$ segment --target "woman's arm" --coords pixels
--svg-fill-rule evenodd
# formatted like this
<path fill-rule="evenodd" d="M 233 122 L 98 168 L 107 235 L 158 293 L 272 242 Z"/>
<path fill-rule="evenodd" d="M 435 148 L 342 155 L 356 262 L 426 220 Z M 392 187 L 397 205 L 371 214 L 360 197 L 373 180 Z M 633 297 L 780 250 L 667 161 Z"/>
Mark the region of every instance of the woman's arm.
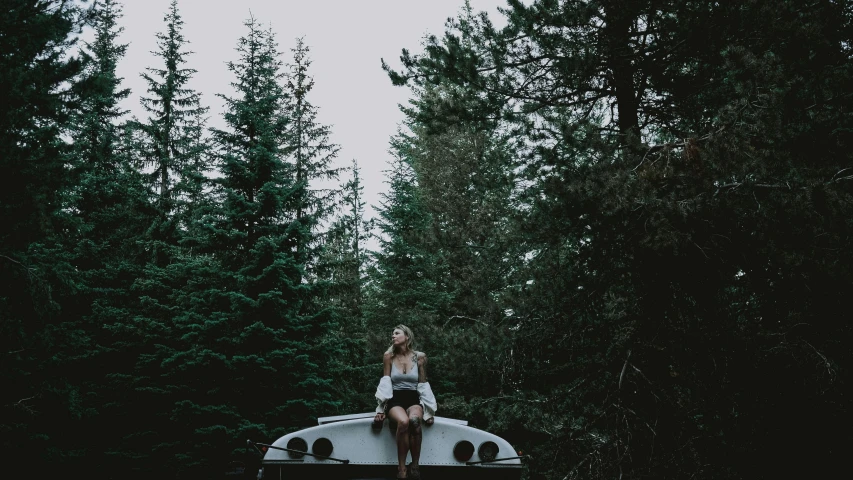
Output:
<path fill-rule="evenodd" d="M 390 376 L 392 356 L 392 354 L 386 352 L 383 357 L 383 376 Z"/>
<path fill-rule="evenodd" d="M 383 357 L 383 378 L 390 376 L 391 364 L 391 353 L 385 353 Z M 381 402 L 377 407 L 377 414 L 374 421 L 376 422 L 380 422 L 384 421 L 385 416 L 383 412 L 384 410 L 384 403 L 386 402 Z M 382 387 L 382 380 L 380 380 L 380 388 L 377 393 L 377 399 Z M 390 389 L 390 381 L 385 388 Z"/>
<path fill-rule="evenodd" d="M 419 394 L 428 390 L 429 392 L 429 396 L 432 397 L 432 393 L 431 388 L 424 389 L 424 387 L 428 387 L 426 370 L 427 360 L 425 353 L 419 351 L 418 354 Z M 424 421 L 426 425 L 433 425 L 434 420 L 432 412 L 427 412 L 426 407 L 425 410 Z M 435 408 L 434 403 L 431 408 Z M 427 385 L 423 386 L 420 384 L 427 384 Z M 426 404 L 422 403 L 425 408 Z"/>
<path fill-rule="evenodd" d="M 418 370 L 419 376 L 418 383 L 426 383 L 427 381 L 426 370 L 427 358 L 424 352 L 418 352 Z"/>

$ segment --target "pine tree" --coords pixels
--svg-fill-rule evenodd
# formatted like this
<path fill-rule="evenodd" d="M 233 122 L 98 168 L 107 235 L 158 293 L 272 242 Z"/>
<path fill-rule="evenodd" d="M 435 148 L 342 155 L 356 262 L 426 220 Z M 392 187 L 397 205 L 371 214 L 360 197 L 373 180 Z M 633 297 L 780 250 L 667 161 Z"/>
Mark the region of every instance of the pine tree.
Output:
<path fill-rule="evenodd" d="M 350 179 L 343 184 L 338 216 L 324 235 L 323 250 L 316 269 L 319 280 L 327 285 L 322 302 L 332 312 L 338 326 L 336 330 L 327 332 L 323 341 L 343 350 L 345 354 L 331 358 L 329 365 L 332 370 L 338 373 L 335 382 L 339 391 L 344 392 L 342 411 L 356 411 L 371 403 L 373 391 L 365 391 L 375 384 L 376 364 L 377 356 L 375 351 L 367 355 L 366 339 L 370 334 L 365 317 L 367 281 L 368 270 L 372 267 L 368 243 L 372 239 L 373 221 L 365 218 L 365 208 L 360 170 L 357 163 L 353 160 Z"/>
<path fill-rule="evenodd" d="M 93 43 L 86 43 L 82 52 L 85 65 L 83 78 L 77 87 L 80 105 L 74 116 L 74 159 L 76 167 L 76 185 L 73 203 L 82 227 L 80 250 L 76 265 L 79 270 L 101 275 L 106 264 L 113 262 L 120 264 L 136 256 L 133 244 L 145 226 L 145 195 L 141 175 L 133 168 L 131 156 L 126 148 L 127 126 L 121 120 L 126 113 L 118 104 L 129 95 L 130 90 L 121 88 L 121 78 L 117 77 L 116 69 L 128 46 L 116 41 L 123 30 L 117 23 L 121 16 L 121 6 L 113 0 L 106 0 L 93 6 L 92 25 L 95 31 Z M 113 272 L 99 280 L 93 279 L 92 288 L 104 288 L 113 282 Z"/>
<path fill-rule="evenodd" d="M 129 130 L 122 118 L 126 113 L 118 105 L 130 92 L 122 87 L 116 69 L 128 46 L 117 42 L 123 29 L 117 25 L 121 17 L 121 6 L 112 0 L 94 4 L 90 21 L 96 37 L 81 50 L 84 62 L 83 77 L 76 87 L 79 105 L 73 117 L 73 158 L 76 173 L 74 193 L 71 201 L 79 226 L 73 260 L 81 284 L 76 295 L 65 303 L 64 310 L 78 319 L 77 335 L 86 335 L 92 343 L 86 350 L 64 358 L 63 363 L 77 371 L 87 424 L 85 440 L 88 464 L 105 467 L 109 463 L 100 455 L 125 433 L 114 415 L 122 415 L 116 405 L 121 397 L 117 393 L 124 385 L 105 382 L 105 378 L 113 378 L 116 373 L 127 373 L 137 359 L 128 357 L 126 345 L 117 345 L 104 327 L 131 317 L 136 302 L 130 290 L 132 282 L 142 274 L 142 252 L 136 244 L 152 221 L 143 176 L 132 166 L 132 156 L 127 147 Z"/>
<path fill-rule="evenodd" d="M 440 279 L 447 268 L 441 258 L 429 249 L 432 219 L 425 206 L 408 150 L 404 134 L 398 134 L 392 141 L 392 152 L 394 156 L 391 167 L 387 172 L 389 192 L 382 195 L 383 201 L 377 211 L 380 249 L 375 255 L 371 283 L 370 319 L 377 330 L 384 332 L 402 317 L 420 322 L 423 317 L 434 317 L 438 311 L 445 311 L 448 300 L 447 292 L 441 288 Z M 387 343 L 383 333 L 381 344 Z"/>
<path fill-rule="evenodd" d="M 189 83 L 196 70 L 184 66 L 189 51 L 184 50 L 187 43 L 182 33 L 183 20 L 178 10 L 178 0 L 172 0 L 169 10 L 165 16 L 166 32 L 157 34 L 159 50 L 153 53 L 164 61 L 163 67 L 149 67 L 142 76 L 148 84 L 149 97 L 142 97 L 142 105 L 149 114 L 148 121 L 137 124 L 145 135 L 145 142 L 140 153 L 143 164 L 154 167 L 151 176 L 155 201 L 159 215 L 158 223 L 151 227 L 154 254 L 159 265 L 163 265 L 168 255 L 167 250 L 178 241 L 180 229 L 186 227 L 186 218 L 192 216 L 188 211 L 194 201 L 199 200 L 203 187 L 203 175 L 207 169 L 204 162 L 205 146 L 202 138 L 207 107 L 201 106 L 199 93 L 189 87 Z"/>
<path fill-rule="evenodd" d="M 416 88 L 451 84 L 456 92 L 418 112 L 417 122 L 439 133 L 472 122 L 496 122 L 522 139 L 517 233 L 526 260 L 515 276 L 513 353 L 503 359 L 512 399 L 482 404 L 490 425 L 549 461 L 530 465 L 534 474 L 597 478 L 632 476 L 743 478 L 791 474 L 791 464 L 760 472 L 751 467 L 759 457 L 765 466 L 773 455 L 808 457 L 809 473 L 835 465 L 831 445 L 845 435 L 818 427 L 845 419 L 848 410 L 837 403 L 846 380 L 840 372 L 851 357 L 841 346 L 852 332 L 841 319 L 839 288 L 850 288 L 848 245 L 846 211 L 850 97 L 841 85 L 850 78 L 850 19 L 848 2 L 820 1 L 804 9 L 798 2 L 647 2 L 632 0 L 509 2 L 506 28 L 496 30 L 486 16 L 464 15 L 450 23 L 444 37 L 429 39 L 424 56 L 403 55 L 405 74 L 391 72 L 392 82 L 413 82 Z M 804 322 L 816 329 L 797 334 Z M 819 446 L 802 438 L 824 438 Z"/>
<path fill-rule="evenodd" d="M 70 150 L 62 135 L 71 127 L 70 112 L 74 109 L 73 92 L 82 64 L 74 54 L 74 36 L 81 24 L 79 8 L 69 2 L 53 1 L 9 0 L 3 3 L 3 14 L 0 18 L 0 89 L 4 93 L 0 105 L 0 172 L 4 185 L 0 192 L 0 305 L 0 348 L 2 352 L 0 406 L 3 418 L 0 439 L 5 458 L 14 458 L 26 465 L 43 465 L 46 474 L 79 452 L 80 444 L 71 446 L 70 432 L 80 429 L 78 420 L 83 413 L 73 371 L 66 370 L 60 362 L 64 356 L 87 347 L 87 339 L 76 336 L 75 320 L 63 310 L 63 302 L 77 287 L 78 279 L 72 265 L 65 236 L 77 227 L 67 208 L 71 189 Z"/>
<path fill-rule="evenodd" d="M 317 122 L 317 109 L 310 101 L 308 96 L 314 85 L 314 80 L 308 73 L 311 63 L 309 55 L 310 50 L 302 38 L 298 38 L 296 47 L 292 49 L 293 55 L 293 63 L 287 65 L 285 92 L 286 96 L 285 112 L 287 123 L 283 136 L 285 151 L 295 173 L 296 189 L 289 207 L 298 223 L 295 225 L 304 230 L 302 239 L 298 240 L 297 253 L 300 262 L 310 266 L 316 263 L 320 245 L 308 241 L 330 215 L 336 192 L 323 185 L 324 182 L 337 181 L 340 169 L 333 165 L 340 147 L 330 142 L 330 127 Z"/>
<path fill-rule="evenodd" d="M 174 438 L 160 436 L 158 432 L 169 430 L 169 414 L 174 404 L 174 398 L 185 386 L 170 381 L 161 364 L 180 341 L 174 336 L 176 319 L 182 312 L 174 303 L 179 291 L 189 279 L 183 275 L 188 253 L 192 246 L 194 219 L 205 206 L 206 143 L 203 136 L 206 108 L 200 105 L 200 95 L 188 86 L 195 70 L 186 67 L 186 41 L 182 35 L 183 21 L 179 13 L 177 1 L 172 1 L 165 18 L 166 32 L 157 34 L 159 50 L 154 54 L 165 63 L 161 68 L 149 68 L 142 75 L 148 84 L 148 97 L 142 98 L 142 105 L 150 115 L 146 122 L 132 121 L 124 133 L 116 162 L 124 154 L 148 177 L 142 184 L 146 189 L 147 205 L 135 208 L 148 223 L 133 238 L 128 258 L 110 265 L 113 285 L 130 284 L 116 299 L 102 298 L 95 304 L 95 318 L 106 319 L 103 359 L 110 361 L 106 395 L 112 442 L 106 448 L 106 456 L 123 469 L 143 475 L 177 470 L 183 463 L 174 458 L 179 445 Z"/>
<path fill-rule="evenodd" d="M 495 127 L 494 122 L 462 121 L 439 130 L 433 130 L 419 122 L 420 112 L 432 110 L 452 96 L 456 102 L 476 103 L 475 99 L 449 85 L 439 85 L 418 91 L 410 107 L 403 109 L 407 116 L 406 150 L 416 177 L 416 187 L 431 221 L 428 235 L 422 240 L 422 247 L 434 258 L 440 258 L 445 268 L 433 272 L 442 275 L 433 279 L 447 296 L 447 303 L 438 312 L 434 323 L 419 326 L 423 338 L 428 338 L 433 353 L 431 359 L 444 377 L 434 376 L 436 381 L 450 378 L 469 379 L 461 384 L 456 379 L 443 388 L 445 402 L 453 394 L 469 395 L 472 391 L 484 396 L 501 393 L 502 385 L 477 374 L 485 368 L 465 361 L 465 355 L 492 356 L 496 361 L 487 366 L 489 373 L 500 374 L 499 360 L 510 336 L 513 312 L 509 299 L 514 275 L 520 269 L 524 246 L 515 230 L 517 149 L 511 131 Z M 470 335 L 482 339 L 473 347 L 463 345 Z M 470 416 L 466 411 L 456 415 Z"/>
<path fill-rule="evenodd" d="M 327 279 L 331 285 L 329 303 L 341 309 L 341 313 L 347 318 L 360 319 L 362 314 L 364 281 L 369 259 L 367 249 L 367 243 L 371 237 L 372 224 L 365 217 L 365 207 L 360 172 L 357 163 L 354 159 L 350 171 L 353 177 L 342 185 L 341 212 L 326 234 L 322 263 L 324 272 L 319 276 Z"/>
<path fill-rule="evenodd" d="M 330 327 L 330 315 L 320 309 L 318 286 L 304 282 L 306 265 L 297 258 L 298 245 L 312 240 L 293 216 L 294 197 L 304 190 L 293 165 L 287 163 L 282 138 L 289 120 L 285 114 L 285 93 L 281 85 L 282 65 L 272 31 L 262 29 L 253 17 L 245 23 L 248 31 L 237 43 L 238 60 L 227 65 L 234 76 L 235 97 L 221 95 L 227 105 L 224 117 L 227 128 L 213 131 L 221 174 L 213 189 L 220 206 L 199 217 L 197 249 L 169 270 L 175 277 L 190 279 L 169 298 L 177 308 L 174 318 L 175 331 L 181 340 L 158 354 L 168 383 L 183 392 L 169 409 L 173 418 L 181 418 L 181 435 L 194 437 L 195 447 L 181 450 L 170 448 L 172 461 L 196 472 L 218 467 L 220 459 L 243 455 L 244 446 L 235 439 L 254 438 L 272 439 L 291 428 L 335 408 L 328 379 L 321 374 L 326 355 L 335 351 L 325 344 L 320 351 L 317 338 Z"/>

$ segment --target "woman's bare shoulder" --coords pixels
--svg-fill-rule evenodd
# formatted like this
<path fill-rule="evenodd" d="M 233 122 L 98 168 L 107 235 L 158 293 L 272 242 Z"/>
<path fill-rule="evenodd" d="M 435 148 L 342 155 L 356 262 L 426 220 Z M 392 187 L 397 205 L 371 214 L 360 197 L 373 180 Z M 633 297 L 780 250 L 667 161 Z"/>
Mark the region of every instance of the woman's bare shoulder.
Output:
<path fill-rule="evenodd" d="M 416 352 L 419 364 L 420 363 L 422 363 L 426 362 L 426 354 L 423 352 L 418 352 L 420 351 Z"/>
<path fill-rule="evenodd" d="M 383 361 L 388 362 L 390 362 L 392 358 L 393 354 L 390 352 L 385 352 L 383 356 Z"/>

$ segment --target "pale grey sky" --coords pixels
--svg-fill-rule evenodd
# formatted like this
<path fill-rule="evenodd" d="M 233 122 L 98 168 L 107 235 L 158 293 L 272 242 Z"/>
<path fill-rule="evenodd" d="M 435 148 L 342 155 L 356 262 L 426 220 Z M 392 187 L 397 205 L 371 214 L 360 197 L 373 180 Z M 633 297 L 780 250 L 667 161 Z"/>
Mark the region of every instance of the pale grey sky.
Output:
<path fill-rule="evenodd" d="M 290 51 L 297 37 L 303 37 L 310 50 L 315 86 L 309 98 L 319 109 L 319 121 L 332 127 L 332 141 L 340 145 L 339 161 L 341 165 L 350 165 L 353 158 L 358 160 L 365 186 L 365 201 L 369 206 L 378 205 L 380 192 L 385 191 L 383 170 L 387 168 L 389 138 L 403 119 L 397 105 L 408 100 L 408 89 L 393 86 L 380 67 L 381 57 L 392 66 L 398 66 L 401 49 L 406 48 L 415 53 L 421 52 L 422 39 L 428 34 L 442 35 L 446 18 L 456 16 L 465 0 L 179 0 L 179 8 L 184 21 L 184 36 L 190 42 L 189 49 L 195 53 L 189 56 L 187 66 L 198 70 L 190 86 L 202 93 L 202 103 L 210 107 L 210 126 L 222 126 L 221 113 L 224 105 L 217 93 L 231 94 L 232 77 L 225 62 L 236 60 L 235 43 L 246 31 L 243 23 L 251 14 L 261 23 L 271 25 L 276 34 L 285 63 L 291 60 Z M 139 105 L 139 97 L 145 94 L 146 84 L 139 74 L 147 67 L 162 66 L 150 52 L 156 50 L 155 33 L 164 31 L 163 19 L 171 0 L 124 0 L 123 33 L 119 41 L 130 44 L 118 72 L 132 93 L 123 106 L 142 119 L 146 116 Z M 474 11 L 486 11 L 498 26 L 503 23 L 496 7 L 505 5 L 505 0 L 469 0 Z"/>

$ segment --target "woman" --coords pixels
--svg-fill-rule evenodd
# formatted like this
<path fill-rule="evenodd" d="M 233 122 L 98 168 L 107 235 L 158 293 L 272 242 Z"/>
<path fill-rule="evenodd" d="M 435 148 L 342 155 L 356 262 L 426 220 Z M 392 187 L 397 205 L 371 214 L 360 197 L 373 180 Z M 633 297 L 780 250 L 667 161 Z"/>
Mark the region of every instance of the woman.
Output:
<path fill-rule="evenodd" d="M 376 397 L 379 402 L 373 424 L 381 427 L 386 415 L 397 424 L 396 437 L 398 460 L 398 471 L 397 478 L 407 478 L 409 472 L 414 480 L 420 479 L 419 462 L 422 438 L 421 424 L 432 425 L 434 420 L 433 416 L 437 407 L 436 401 L 426 378 L 426 367 L 427 359 L 425 354 L 414 350 L 414 336 L 411 330 L 404 325 L 399 325 L 393 330 L 391 345 L 385 353 L 383 359 L 384 373 L 377 390 Z M 412 460 L 407 473 L 405 462 L 410 449 Z"/>

